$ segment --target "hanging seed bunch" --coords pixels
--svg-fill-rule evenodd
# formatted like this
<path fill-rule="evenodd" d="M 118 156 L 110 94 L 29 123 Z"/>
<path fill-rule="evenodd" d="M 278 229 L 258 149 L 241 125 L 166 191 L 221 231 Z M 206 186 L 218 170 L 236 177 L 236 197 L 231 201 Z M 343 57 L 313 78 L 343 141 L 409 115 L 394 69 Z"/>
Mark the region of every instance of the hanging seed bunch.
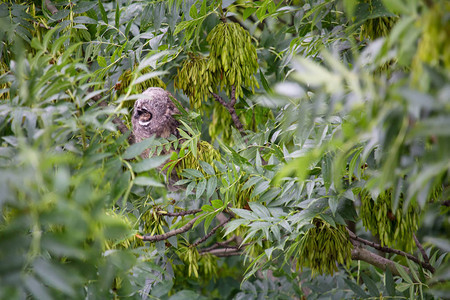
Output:
<path fill-rule="evenodd" d="M 314 226 L 307 231 L 300 241 L 299 248 L 299 257 L 297 263 L 297 268 L 300 267 L 307 266 L 311 268 L 313 277 L 316 274 L 332 274 L 338 270 L 337 263 L 349 266 L 351 261 L 351 251 L 353 247 L 348 234 L 344 225 L 338 225 L 334 227 L 320 219 L 317 218 L 312 221 Z"/>
<path fill-rule="evenodd" d="M 194 277 L 198 278 L 199 276 L 199 265 L 200 255 L 195 247 L 180 246 L 178 250 L 177 251 L 178 256 L 180 259 L 188 269 L 188 276 L 190 277 Z M 177 266 L 178 271 L 182 271 L 183 267 L 181 266 Z"/>
<path fill-rule="evenodd" d="M 244 251 L 246 256 L 246 260 L 248 258 L 255 258 L 264 253 L 265 249 L 269 249 L 271 246 L 270 241 L 266 240 L 260 241 L 262 240 L 254 239 L 249 239 L 248 242 L 249 246 L 245 247 Z M 244 236 L 248 232 L 243 230 L 240 236 Z"/>
<path fill-rule="evenodd" d="M 189 152 L 188 154 L 181 158 L 181 160 L 176 164 L 175 169 L 179 177 L 183 177 L 179 174 L 185 169 L 194 169 L 199 171 L 206 175 L 206 174 L 203 170 L 198 161 L 200 160 L 212 165 L 216 172 L 218 171 L 214 166 L 213 160 L 219 161 L 221 157 L 220 154 L 212 145 L 205 141 L 200 141 L 197 145 L 197 157 L 194 157 L 193 153 Z"/>
<path fill-rule="evenodd" d="M 239 184 L 238 189 L 236 195 L 236 199 L 234 207 L 237 208 L 241 208 L 248 209 L 248 202 L 256 201 L 259 197 L 255 197 L 251 198 L 251 195 L 255 187 L 251 187 L 246 189 L 242 189 L 245 183 L 245 182 Z"/>
<path fill-rule="evenodd" d="M 213 141 L 222 133 L 222 139 L 226 144 L 231 145 L 232 137 L 232 133 L 230 129 L 233 125 L 233 122 L 229 113 L 224 106 L 216 102 L 214 105 L 212 116 L 212 121 L 208 128 L 211 139 Z"/>
<path fill-rule="evenodd" d="M 394 16 L 382 16 L 378 17 L 367 19 L 361 27 L 360 37 L 361 39 L 366 38 L 373 40 L 378 38 L 387 36 L 394 25 L 398 18 Z M 365 6 L 365 10 L 369 10 L 370 14 L 376 12 L 385 11 L 384 7 L 380 0 L 364 0 L 363 2 L 369 6 Z"/>
<path fill-rule="evenodd" d="M 361 27 L 361 38 L 367 38 L 371 40 L 374 40 L 378 38 L 387 36 L 394 25 L 395 25 L 397 18 L 391 17 L 376 17 L 378 18 L 367 19 Z"/>
<path fill-rule="evenodd" d="M 167 88 L 165 84 L 160 78 L 156 76 L 148 79 L 133 86 L 132 94 L 141 93 L 150 87 L 160 87 L 164 89 Z M 118 95 L 125 94 L 127 93 L 130 86 L 131 81 L 133 77 L 133 74 L 131 70 L 127 70 L 121 74 L 119 78 L 119 83 L 115 87 Z M 146 67 L 139 72 L 138 77 L 145 74 L 149 73 L 153 71 L 150 67 Z M 130 100 L 128 101 L 124 101 L 124 107 L 133 107 L 135 100 Z"/>
<path fill-rule="evenodd" d="M 7 65 L 2 61 L 0 61 L 0 76 L 5 74 L 9 72 L 9 69 Z M 11 85 L 11 83 L 9 82 L 3 82 L 1 83 L 0 84 L 0 89 L 9 89 Z M 0 94 L 0 100 L 5 100 L 10 98 L 10 95 L 9 90 L 8 92 Z"/>
<path fill-rule="evenodd" d="M 132 223 L 129 218 L 123 215 L 117 213 L 113 211 L 107 211 L 106 214 L 115 218 L 119 222 L 123 223 L 130 229 L 129 234 L 119 239 L 113 240 L 106 240 L 104 246 L 105 250 L 118 249 L 125 249 L 138 247 L 144 245 L 143 241 L 137 238 L 135 233 L 131 230 L 133 227 Z"/>
<path fill-rule="evenodd" d="M 422 73 L 423 63 L 435 66 L 442 64 L 448 69 L 450 68 L 450 23 L 446 15 L 450 10 L 450 2 L 446 1 L 436 1 L 430 9 L 419 19 L 418 24 L 423 30 L 417 49 L 417 53 L 413 63 L 413 68 L 417 70 L 415 81 L 419 83 L 422 78 Z"/>
<path fill-rule="evenodd" d="M 414 240 L 412 234 L 418 230 L 418 213 L 416 208 L 412 205 L 409 206 L 405 215 L 403 212 L 403 200 L 400 199 L 399 207 L 394 211 L 392 211 L 391 199 L 392 199 L 391 191 L 389 190 L 379 195 L 376 200 L 373 200 L 368 191 L 363 190 L 360 194 L 361 200 L 360 216 L 362 220 L 364 227 L 379 237 L 382 246 L 397 246 L 404 249 L 409 252 L 412 252 L 415 246 Z"/>
<path fill-rule="evenodd" d="M 257 55 L 255 46 L 252 43 L 250 35 L 243 27 L 236 23 L 220 23 L 214 27 L 207 37 L 207 41 L 210 45 L 210 55 L 208 63 L 208 68 L 213 76 L 219 80 L 221 90 L 224 86 L 229 87 L 236 86 L 236 97 L 243 96 L 242 86 L 251 87 L 254 93 L 254 86 L 259 87 L 254 75 L 258 69 Z M 230 89 L 226 89 L 228 94 Z"/>
<path fill-rule="evenodd" d="M 200 255 L 199 268 L 199 272 L 202 278 L 209 279 L 217 276 L 217 257 L 212 255 L 209 253 L 205 253 Z"/>
<path fill-rule="evenodd" d="M 165 220 L 164 216 L 157 213 L 157 210 L 153 209 L 149 209 L 144 213 L 143 213 L 141 217 L 141 221 L 145 223 L 143 227 L 146 234 L 154 235 L 163 234 L 165 233 L 163 226 L 168 226 L 166 221 Z"/>
<path fill-rule="evenodd" d="M 189 58 L 184 61 L 181 70 L 178 69 L 174 84 L 176 89 L 180 89 L 189 97 L 191 109 L 193 108 L 198 110 L 201 106 L 202 102 L 207 100 L 210 92 L 209 88 L 216 85 L 214 78 L 210 73 L 208 69 L 208 59 L 199 55 L 189 54 Z"/>

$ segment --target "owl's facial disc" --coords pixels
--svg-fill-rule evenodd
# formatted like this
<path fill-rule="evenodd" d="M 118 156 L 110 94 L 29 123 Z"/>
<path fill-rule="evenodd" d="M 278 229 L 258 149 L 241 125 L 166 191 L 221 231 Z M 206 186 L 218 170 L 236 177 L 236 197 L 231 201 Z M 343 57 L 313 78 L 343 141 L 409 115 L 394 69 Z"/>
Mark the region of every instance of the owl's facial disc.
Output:
<path fill-rule="evenodd" d="M 139 121 L 139 124 L 142 126 L 147 126 L 150 122 L 152 118 L 152 114 L 148 111 L 144 109 L 139 109 L 137 112 L 138 117 Z"/>

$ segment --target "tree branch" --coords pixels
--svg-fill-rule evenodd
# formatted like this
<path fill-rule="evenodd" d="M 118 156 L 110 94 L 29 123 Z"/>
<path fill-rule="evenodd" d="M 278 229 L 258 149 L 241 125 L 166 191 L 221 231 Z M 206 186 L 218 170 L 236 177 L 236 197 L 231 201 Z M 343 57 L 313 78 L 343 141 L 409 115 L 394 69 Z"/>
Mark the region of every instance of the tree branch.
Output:
<path fill-rule="evenodd" d="M 217 242 L 214 244 L 212 246 L 200 249 L 199 248 L 199 253 L 208 252 L 211 250 L 215 249 L 219 247 L 228 248 L 233 248 L 237 249 L 237 247 L 235 246 L 229 246 L 227 245 L 236 240 L 236 236 L 234 236 L 229 239 L 223 242 Z"/>
<path fill-rule="evenodd" d="M 209 251 L 204 251 L 199 254 L 206 254 L 206 253 L 214 255 L 220 257 L 233 256 L 237 255 L 241 255 L 243 253 L 237 248 L 221 248 L 217 249 L 213 249 Z"/>
<path fill-rule="evenodd" d="M 168 212 L 162 211 L 160 210 L 156 212 L 158 214 L 173 217 L 189 215 L 198 213 L 202 211 L 201 209 L 196 209 L 194 210 L 190 210 L 178 212 Z"/>
<path fill-rule="evenodd" d="M 206 235 L 205 236 L 194 243 L 191 245 L 194 247 L 198 246 L 199 244 L 204 242 L 205 241 L 214 234 L 217 230 L 223 226 L 231 220 L 231 218 L 226 219 L 228 220 L 223 221 L 216 226 Z"/>
<path fill-rule="evenodd" d="M 243 125 L 239 119 L 239 118 L 234 107 L 236 103 L 235 90 L 235 86 L 233 85 L 231 89 L 231 99 L 229 103 L 225 102 L 218 94 L 211 92 L 215 100 L 221 104 L 227 109 L 231 116 L 234 124 L 235 126 L 241 134 L 242 135 L 244 135 L 244 130 Z"/>
<path fill-rule="evenodd" d="M 200 215 L 191 220 L 186 224 L 178 229 L 172 230 L 163 234 L 159 235 L 153 235 L 155 236 L 149 235 L 145 235 L 143 236 L 137 235 L 135 236 L 145 241 L 155 242 L 158 241 L 166 240 L 171 237 L 185 232 L 191 229 L 193 225 L 197 220 L 200 216 Z"/>
<path fill-rule="evenodd" d="M 58 10 L 55 5 L 54 6 L 50 0 L 45 0 L 45 4 L 47 8 L 52 14 L 53 15 L 57 13 L 58 11 Z"/>
<path fill-rule="evenodd" d="M 116 125 L 118 130 L 123 134 L 127 134 L 131 130 L 123 123 L 122 119 L 117 116 L 113 116 L 112 122 Z M 106 101 L 104 100 L 99 101 L 102 97 L 101 95 L 97 95 L 91 98 L 93 100 L 98 103 L 99 107 L 107 107 L 108 105 Z M 134 134 L 131 132 L 128 138 L 129 145 L 134 144 L 135 141 Z M 92 92 L 92 89 L 88 90 Z"/>
<path fill-rule="evenodd" d="M 232 85 L 231 89 L 231 93 L 230 106 L 233 106 L 234 107 L 237 101 L 236 98 L 235 93 L 236 89 L 234 85 Z"/>
<path fill-rule="evenodd" d="M 406 257 L 412 261 L 413 261 L 418 264 L 419 264 L 424 268 L 428 270 L 434 274 L 435 270 L 429 263 L 420 261 L 419 259 L 412 255 L 408 253 L 395 249 L 389 248 L 361 238 L 357 236 L 352 232 L 348 230 L 351 239 L 353 240 L 369 246 L 380 251 L 388 253 L 392 253 L 400 255 Z"/>
<path fill-rule="evenodd" d="M 429 258 L 420 242 L 419 241 L 414 233 L 413 232 L 413 237 L 416 244 L 419 250 L 420 251 L 425 262 L 425 263 L 429 263 Z"/>
<path fill-rule="evenodd" d="M 394 262 L 388 259 L 378 255 L 364 248 L 359 245 L 355 245 L 351 252 L 351 258 L 354 260 L 359 260 L 364 261 L 379 268 L 383 270 L 389 269 L 393 275 L 401 276 L 400 275 Z M 402 266 L 405 270 L 405 271 L 409 273 L 409 268 Z"/>

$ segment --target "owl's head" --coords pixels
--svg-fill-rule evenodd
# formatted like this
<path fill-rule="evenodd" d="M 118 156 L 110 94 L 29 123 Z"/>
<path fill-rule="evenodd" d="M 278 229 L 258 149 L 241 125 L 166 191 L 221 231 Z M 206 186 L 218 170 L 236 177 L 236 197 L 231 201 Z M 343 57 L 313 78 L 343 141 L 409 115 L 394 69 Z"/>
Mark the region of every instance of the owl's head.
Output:
<path fill-rule="evenodd" d="M 137 142 L 138 142 L 153 135 L 166 138 L 173 134 L 177 136 L 178 134 L 177 128 L 179 124 L 177 120 L 172 116 L 175 114 L 179 114 L 179 111 L 171 100 L 168 92 L 161 88 L 153 87 L 144 91 L 143 94 L 149 97 L 136 100 L 133 111 L 132 118 L 133 131 Z"/>

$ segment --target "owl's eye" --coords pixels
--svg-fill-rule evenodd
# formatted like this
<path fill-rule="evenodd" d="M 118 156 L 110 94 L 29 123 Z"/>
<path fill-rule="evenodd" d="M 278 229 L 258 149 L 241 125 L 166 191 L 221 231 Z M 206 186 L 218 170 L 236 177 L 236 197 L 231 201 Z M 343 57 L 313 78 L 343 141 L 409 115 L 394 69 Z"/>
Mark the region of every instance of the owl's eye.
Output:
<path fill-rule="evenodd" d="M 137 116 L 139 120 L 139 124 L 143 126 L 147 126 L 152 118 L 152 114 L 148 111 L 144 109 L 140 109 L 138 110 L 137 111 Z"/>

